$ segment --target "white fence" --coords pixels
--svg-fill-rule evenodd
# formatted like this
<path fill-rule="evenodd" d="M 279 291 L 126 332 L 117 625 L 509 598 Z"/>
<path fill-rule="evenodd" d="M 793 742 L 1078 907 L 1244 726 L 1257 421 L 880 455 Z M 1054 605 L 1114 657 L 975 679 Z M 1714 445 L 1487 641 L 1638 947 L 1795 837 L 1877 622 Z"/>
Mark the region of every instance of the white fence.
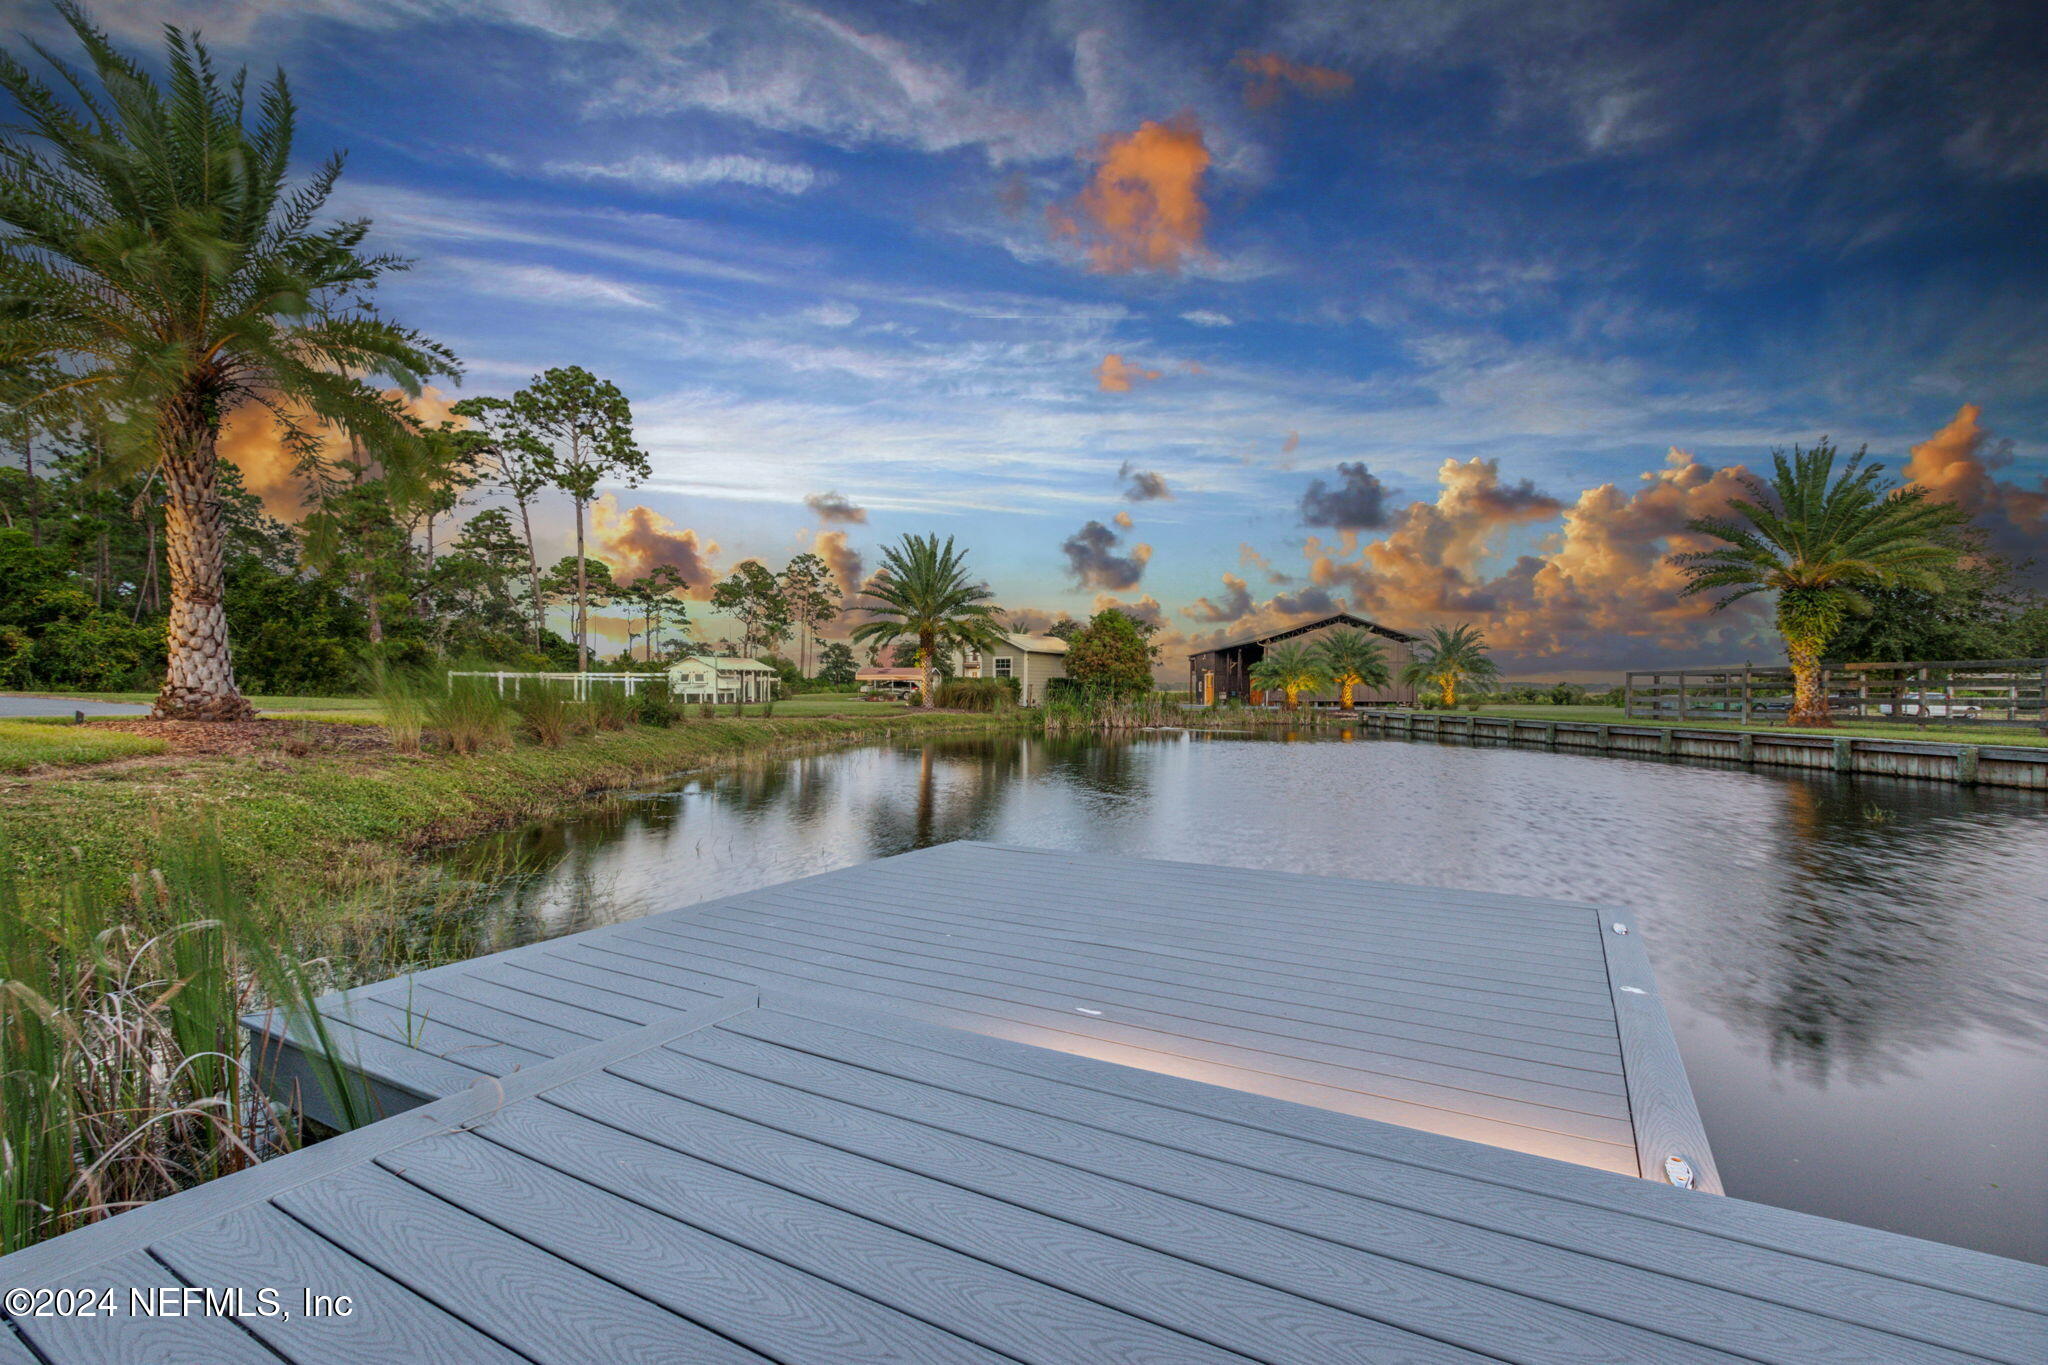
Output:
<path fill-rule="evenodd" d="M 622 684 L 627 696 L 632 696 L 640 684 L 666 680 L 666 673 L 583 673 L 569 672 L 451 671 L 447 676 L 451 690 L 455 678 L 494 679 L 498 695 L 517 695 L 523 684 L 565 682 L 570 684 L 576 700 L 588 700 L 593 684 Z"/>

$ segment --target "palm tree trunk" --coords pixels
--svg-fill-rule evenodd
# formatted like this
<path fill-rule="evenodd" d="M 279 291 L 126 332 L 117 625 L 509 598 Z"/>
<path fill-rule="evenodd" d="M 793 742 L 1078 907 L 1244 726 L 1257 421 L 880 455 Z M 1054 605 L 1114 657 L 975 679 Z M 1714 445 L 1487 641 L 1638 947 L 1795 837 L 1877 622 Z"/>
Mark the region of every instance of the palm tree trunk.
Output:
<path fill-rule="evenodd" d="M 578 673 L 588 672 L 587 607 L 587 567 L 585 562 L 584 503 L 578 498 L 575 505 L 576 520 L 577 592 L 577 617 Z"/>
<path fill-rule="evenodd" d="M 1352 678 L 1347 677 L 1342 683 L 1340 703 L 1340 709 L 1346 711 L 1353 710 L 1354 682 Z"/>
<path fill-rule="evenodd" d="M 1456 708 L 1456 677 L 1447 675 L 1440 682 L 1441 697 L 1444 708 L 1448 710 Z"/>
<path fill-rule="evenodd" d="M 934 665 L 935 637 L 929 634 L 921 634 L 919 638 L 919 659 L 922 672 L 921 680 L 922 706 L 929 709 L 935 706 Z"/>
<path fill-rule="evenodd" d="M 152 714 L 159 719 L 234 721 L 254 719 L 254 709 L 240 693 L 235 682 L 223 601 L 225 555 L 214 426 L 188 404 L 165 416 L 161 460 L 165 481 L 166 550 L 171 587 L 166 678 Z"/>
<path fill-rule="evenodd" d="M 1832 720 L 1822 684 L 1820 663 L 1821 647 L 1819 643 L 1803 635 L 1796 638 L 1787 636 L 1788 657 L 1794 677 L 1795 691 L 1794 706 L 1788 720 L 1790 724 L 1813 727 L 1830 727 Z"/>

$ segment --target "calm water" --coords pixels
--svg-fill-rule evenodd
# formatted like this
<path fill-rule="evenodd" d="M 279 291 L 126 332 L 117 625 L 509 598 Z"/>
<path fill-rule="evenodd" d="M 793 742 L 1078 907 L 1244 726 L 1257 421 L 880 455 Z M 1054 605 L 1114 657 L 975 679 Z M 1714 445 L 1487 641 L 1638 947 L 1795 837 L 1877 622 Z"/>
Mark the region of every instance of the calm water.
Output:
<path fill-rule="evenodd" d="M 480 947 L 503 947 L 962 837 L 1553 896 L 1635 907 L 1729 1193 L 2011 1256 L 2048 1262 L 2048 1184 L 2039 1179 L 2048 1100 L 2048 799 L 1897 780 L 1756 772 L 1704 765 L 1370 738 L 1277 739 L 1164 732 L 1126 740 L 973 740 L 820 754 L 634 795 L 576 820 L 511 836 L 535 869 L 487 909 Z"/>

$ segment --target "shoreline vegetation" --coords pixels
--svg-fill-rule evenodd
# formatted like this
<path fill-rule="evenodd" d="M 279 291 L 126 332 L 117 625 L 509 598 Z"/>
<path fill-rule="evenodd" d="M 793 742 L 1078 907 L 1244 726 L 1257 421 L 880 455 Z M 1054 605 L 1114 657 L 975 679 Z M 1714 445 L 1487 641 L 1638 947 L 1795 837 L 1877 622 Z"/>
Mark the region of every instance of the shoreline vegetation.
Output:
<path fill-rule="evenodd" d="M 326 895 L 345 902 L 351 890 L 400 880 L 428 850 L 561 813 L 595 794 L 731 764 L 878 740 L 970 731 L 1007 731 L 1037 722 L 1027 711 L 970 712 L 891 707 L 868 710 L 857 703 L 840 713 L 690 717 L 667 727 L 634 725 L 563 738 L 555 745 L 520 743 L 460 753 L 326 747 L 329 732 L 364 727 L 275 721 L 276 742 L 235 752 L 161 755 L 149 763 L 86 766 L 31 774 L 0 773 L 0 823 L 7 827 L 11 872 L 23 896 L 75 885 L 97 895 L 123 895 L 132 875 L 152 867 L 165 839 L 197 817 L 211 820 L 225 869 L 240 883 L 293 899 Z M 132 739 L 113 721 L 82 726 L 22 725 L 17 728 Z"/>

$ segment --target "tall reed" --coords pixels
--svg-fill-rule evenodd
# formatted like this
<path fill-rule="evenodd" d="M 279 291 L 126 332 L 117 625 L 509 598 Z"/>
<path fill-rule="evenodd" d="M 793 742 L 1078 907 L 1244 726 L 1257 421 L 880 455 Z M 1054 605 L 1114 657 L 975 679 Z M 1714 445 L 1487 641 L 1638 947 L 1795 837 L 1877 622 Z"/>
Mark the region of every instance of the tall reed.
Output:
<path fill-rule="evenodd" d="M 447 676 L 429 695 L 426 707 L 427 719 L 452 753 L 471 754 L 485 750 L 510 746 L 515 712 L 490 679 Z"/>
<path fill-rule="evenodd" d="M 72 888 L 56 904 L 28 905 L 0 849 L 0 1180 L 0 1254 L 237 1169 L 294 1144 L 297 1135 L 254 1078 L 239 1024 L 243 1014 L 265 1007 L 281 1009 L 306 1050 L 331 1107 L 349 1127 L 373 1117 L 361 1083 L 345 1070 L 312 1005 L 320 970 L 277 946 L 277 931 L 235 890 L 211 835 L 169 840 L 159 866 L 136 874 L 125 898 L 105 899 Z"/>
<path fill-rule="evenodd" d="M 575 729 L 574 703 L 569 689 L 562 684 L 543 682 L 530 686 L 522 686 L 512 703 L 522 727 L 537 741 L 548 748 L 559 747 Z"/>

